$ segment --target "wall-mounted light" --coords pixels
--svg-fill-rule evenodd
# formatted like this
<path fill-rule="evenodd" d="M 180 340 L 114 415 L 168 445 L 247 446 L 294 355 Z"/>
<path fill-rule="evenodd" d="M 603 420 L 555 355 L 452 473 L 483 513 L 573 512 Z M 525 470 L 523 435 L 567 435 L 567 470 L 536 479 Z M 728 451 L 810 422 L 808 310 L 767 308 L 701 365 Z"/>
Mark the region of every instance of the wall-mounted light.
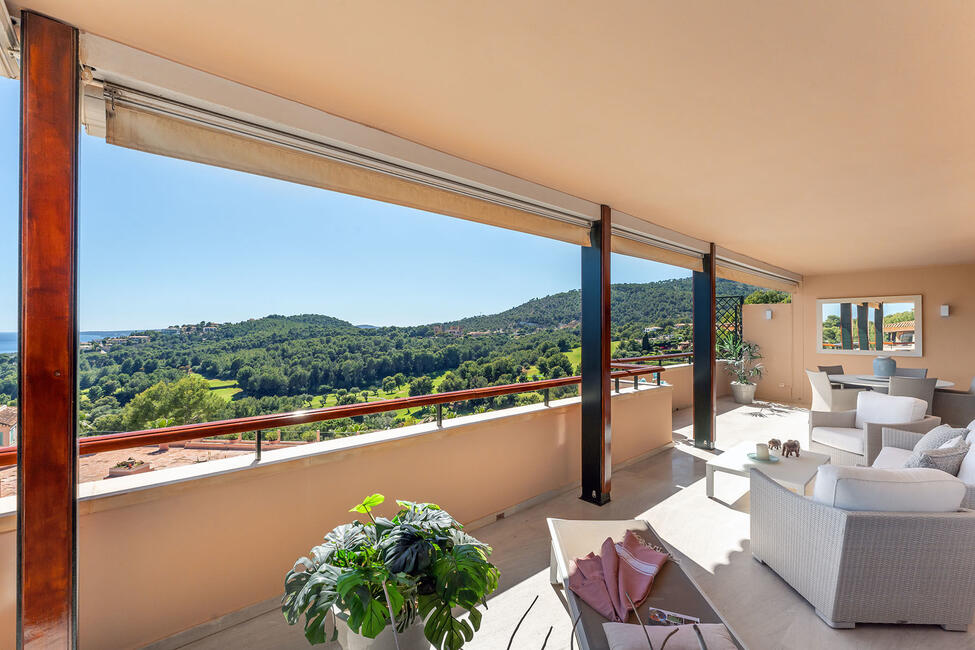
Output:
<path fill-rule="evenodd" d="M 940 313 L 941 317 L 948 317 L 950 313 L 950 306 L 947 304 L 942 304 L 940 307 Z"/>
<path fill-rule="evenodd" d="M 773 313 L 771 309 L 766 309 L 765 312 L 765 319 L 768 320 L 772 320 L 773 317 Z"/>

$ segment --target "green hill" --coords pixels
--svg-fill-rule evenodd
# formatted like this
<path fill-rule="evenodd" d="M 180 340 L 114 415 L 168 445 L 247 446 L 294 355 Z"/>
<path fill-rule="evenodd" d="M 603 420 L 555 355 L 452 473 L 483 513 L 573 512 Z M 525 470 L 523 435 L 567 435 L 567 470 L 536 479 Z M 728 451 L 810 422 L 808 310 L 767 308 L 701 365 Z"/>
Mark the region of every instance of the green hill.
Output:
<path fill-rule="evenodd" d="M 689 321 L 691 317 L 692 286 L 690 277 L 649 283 L 613 284 L 611 290 L 611 306 L 614 325 L 622 326 L 634 323 L 654 324 L 668 320 L 677 321 Z M 581 291 L 573 290 L 534 299 L 497 314 L 469 317 L 446 324 L 459 326 L 465 331 L 512 329 L 556 328 L 566 326 L 581 318 Z M 746 295 L 758 288 L 731 280 L 717 279 L 717 295 Z"/>

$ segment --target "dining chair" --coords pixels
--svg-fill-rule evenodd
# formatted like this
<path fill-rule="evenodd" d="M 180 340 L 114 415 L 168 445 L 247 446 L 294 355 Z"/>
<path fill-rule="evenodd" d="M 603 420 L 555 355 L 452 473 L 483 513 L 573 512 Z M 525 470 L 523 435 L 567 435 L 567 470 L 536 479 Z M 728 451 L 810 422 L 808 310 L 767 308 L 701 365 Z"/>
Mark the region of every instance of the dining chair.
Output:
<path fill-rule="evenodd" d="M 844 369 L 842 365 L 818 365 L 818 371 L 825 372 L 829 375 L 845 374 Z M 844 385 L 833 382 L 832 385 L 835 388 L 843 388 Z"/>
<path fill-rule="evenodd" d="M 937 378 L 923 378 L 915 377 L 895 376 L 890 378 L 889 389 L 888 394 L 892 396 L 905 396 L 918 398 L 927 402 L 927 406 L 926 413 L 930 415 L 932 411 L 935 391 L 937 383 Z"/>
<path fill-rule="evenodd" d="M 895 376 L 902 377 L 924 378 L 927 376 L 928 368 L 901 368 L 897 367 L 895 371 Z"/>
<path fill-rule="evenodd" d="M 829 381 L 827 372 L 806 370 L 812 391 L 812 403 L 811 410 L 825 412 L 848 411 L 856 408 L 857 402 L 857 395 L 866 389 L 838 389 L 833 387 Z"/>

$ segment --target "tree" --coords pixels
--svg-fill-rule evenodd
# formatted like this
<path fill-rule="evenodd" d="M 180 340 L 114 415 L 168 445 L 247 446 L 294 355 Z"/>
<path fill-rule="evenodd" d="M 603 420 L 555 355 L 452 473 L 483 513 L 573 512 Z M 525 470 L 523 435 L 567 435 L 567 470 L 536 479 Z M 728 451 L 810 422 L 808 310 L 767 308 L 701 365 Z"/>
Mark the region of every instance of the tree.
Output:
<path fill-rule="evenodd" d="M 772 289 L 757 289 L 747 296 L 744 301 L 745 304 L 765 304 L 788 303 L 792 303 L 792 297 L 789 293 Z"/>
<path fill-rule="evenodd" d="M 649 333 L 644 333 L 642 339 L 641 346 L 643 351 L 650 351 L 652 348 L 649 337 Z"/>
<path fill-rule="evenodd" d="M 393 376 L 388 376 L 383 379 L 382 384 L 382 390 L 387 393 L 391 393 L 395 391 L 397 387 L 397 384 Z"/>
<path fill-rule="evenodd" d="M 210 421 L 221 415 L 224 408 L 224 401 L 211 391 L 209 385 L 203 378 L 191 375 L 185 377 L 174 383 L 160 382 L 135 396 L 123 410 L 122 414 L 124 423 L 128 430 L 136 430 L 146 428 L 160 418 L 168 418 L 176 425 Z"/>
<path fill-rule="evenodd" d="M 433 388 L 432 381 L 428 376 L 422 376 L 412 380 L 409 384 L 409 396 L 419 396 L 432 393 Z"/>
<path fill-rule="evenodd" d="M 437 392 L 441 393 L 462 390 L 466 387 L 464 380 L 460 376 L 450 370 L 443 377 L 438 387 Z"/>

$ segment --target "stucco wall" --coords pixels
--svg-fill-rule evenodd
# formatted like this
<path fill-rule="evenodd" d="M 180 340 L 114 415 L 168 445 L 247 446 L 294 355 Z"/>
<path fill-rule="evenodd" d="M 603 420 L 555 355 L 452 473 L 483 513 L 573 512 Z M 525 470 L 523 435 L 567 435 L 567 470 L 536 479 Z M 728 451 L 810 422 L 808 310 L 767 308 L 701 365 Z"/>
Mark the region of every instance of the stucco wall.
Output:
<path fill-rule="evenodd" d="M 662 375 L 662 380 L 673 387 L 672 405 L 674 410 L 692 407 L 693 401 L 693 364 L 681 364 L 668 367 Z M 730 377 L 724 370 L 724 363 L 719 360 L 716 370 L 716 393 L 718 397 L 730 395 Z"/>
<path fill-rule="evenodd" d="M 898 365 L 904 367 L 928 367 L 930 377 L 937 377 L 955 382 L 956 388 L 967 389 L 975 371 L 975 348 L 972 344 L 972 336 L 975 331 L 975 264 L 959 265 L 904 268 L 805 277 L 800 294 L 795 298 L 799 308 L 795 313 L 801 324 L 796 343 L 803 362 L 795 369 L 793 380 L 803 401 L 808 402 L 811 398 L 808 383 L 801 375 L 803 368 L 840 364 L 850 373 L 871 373 L 873 355 L 822 354 L 817 351 L 816 332 L 816 299 L 867 296 L 921 294 L 923 302 L 923 357 L 902 357 L 895 354 Z M 950 304 L 950 316 L 943 319 L 939 314 L 940 304 Z"/>
<path fill-rule="evenodd" d="M 793 398 L 793 357 L 795 350 L 793 339 L 793 307 L 791 303 L 759 305 L 747 304 L 743 306 L 742 323 L 743 336 L 747 340 L 758 344 L 764 357 L 762 361 L 765 371 L 762 380 L 758 382 L 756 393 L 757 399 L 781 402 L 791 402 Z M 772 319 L 766 319 L 766 311 L 771 311 Z"/>
<path fill-rule="evenodd" d="M 553 490 L 568 487 L 578 480 L 580 463 L 580 404 L 573 399 L 446 421 L 442 430 L 426 425 L 269 452 L 258 465 L 245 456 L 80 486 L 79 521 L 80 637 L 84 648 L 111 649 L 137 647 L 282 593 L 284 572 L 331 528 L 350 519 L 349 507 L 375 491 L 394 499 L 437 502 L 463 522 L 476 521 Z M 671 443 L 671 387 L 624 390 L 613 398 L 613 455 L 614 465 Z M 8 647 L 14 638 L 15 519 L 12 496 L 0 501 L 0 557 L 5 578 L 0 586 L 0 646 Z"/>

